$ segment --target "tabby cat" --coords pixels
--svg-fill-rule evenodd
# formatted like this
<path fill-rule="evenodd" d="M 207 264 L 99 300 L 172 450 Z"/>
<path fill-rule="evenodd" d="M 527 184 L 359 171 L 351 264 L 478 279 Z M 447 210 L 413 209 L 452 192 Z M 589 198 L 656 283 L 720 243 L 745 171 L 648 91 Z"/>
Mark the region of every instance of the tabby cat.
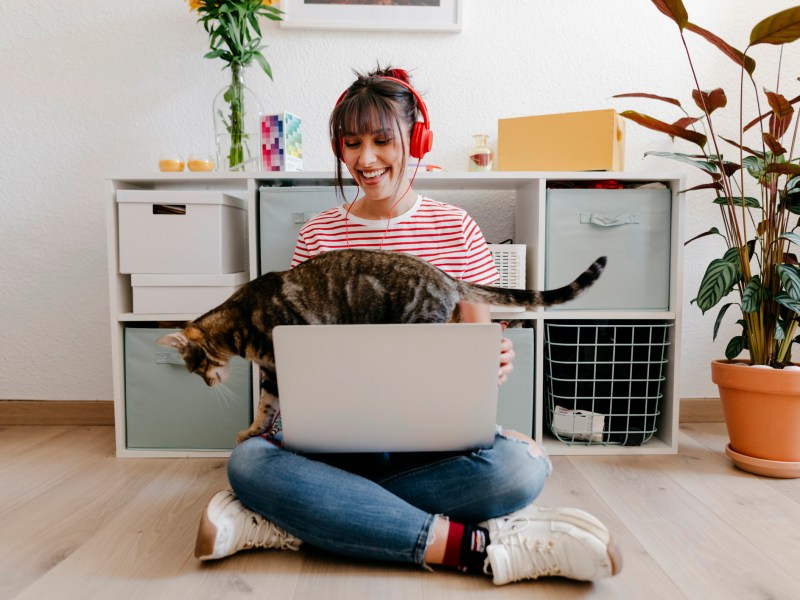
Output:
<path fill-rule="evenodd" d="M 275 326 L 292 324 L 441 323 L 458 320 L 458 303 L 462 301 L 507 306 L 522 306 L 530 309 L 567 302 L 592 284 L 600 275 L 606 263 L 606 257 L 599 258 L 573 282 L 561 288 L 548 291 L 518 290 L 479 285 L 455 279 L 423 259 L 412 255 L 380 250 L 342 250 L 320 254 L 288 271 L 267 273 L 243 286 L 222 304 L 191 322 L 181 331 L 158 338 L 158 343 L 178 349 L 191 372 L 199 374 L 210 387 L 228 378 L 228 362 L 232 356 L 239 355 L 259 365 L 261 369 L 261 390 L 259 406 L 254 423 L 237 437 L 237 442 L 262 434 L 278 414 L 278 389 L 271 332 Z"/>

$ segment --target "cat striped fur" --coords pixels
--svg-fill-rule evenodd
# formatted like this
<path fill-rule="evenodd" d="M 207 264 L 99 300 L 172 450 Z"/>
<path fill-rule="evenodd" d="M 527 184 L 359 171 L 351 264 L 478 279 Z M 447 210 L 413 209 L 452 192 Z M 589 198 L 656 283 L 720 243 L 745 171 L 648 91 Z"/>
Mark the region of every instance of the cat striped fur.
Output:
<path fill-rule="evenodd" d="M 157 343 L 178 348 L 190 372 L 199 374 L 210 387 L 227 380 L 229 358 L 239 355 L 260 366 L 261 372 L 261 397 L 255 421 L 249 429 L 239 434 L 237 441 L 263 433 L 278 413 L 278 383 L 275 371 L 271 329 L 279 325 L 312 324 L 444 323 L 459 320 L 458 305 L 462 301 L 503 306 L 520 306 L 530 309 L 568 302 L 593 284 L 601 274 L 606 264 L 606 258 L 601 256 L 570 284 L 557 289 L 544 291 L 509 289 L 475 284 L 453 278 L 424 259 L 412 255 L 388 251 L 352 249 L 323 253 L 287 271 L 268 273 L 244 285 L 223 303 L 186 325 L 182 331 L 164 336 Z"/>

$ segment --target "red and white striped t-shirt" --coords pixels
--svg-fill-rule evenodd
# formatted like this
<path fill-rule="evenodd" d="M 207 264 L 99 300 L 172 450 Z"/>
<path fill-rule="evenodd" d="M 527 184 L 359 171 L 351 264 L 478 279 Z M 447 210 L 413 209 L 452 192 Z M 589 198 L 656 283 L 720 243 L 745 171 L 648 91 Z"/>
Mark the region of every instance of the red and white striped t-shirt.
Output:
<path fill-rule="evenodd" d="M 320 253 L 350 248 L 355 249 L 381 249 L 413 254 L 430 262 L 455 278 L 482 284 L 490 284 L 499 281 L 499 275 L 482 233 L 472 218 L 462 209 L 436 201 L 420 195 L 411 210 L 391 220 L 388 230 L 386 221 L 365 220 L 346 213 L 345 208 L 339 207 L 325 211 L 308 221 L 300 231 L 291 266 L 295 266 Z"/>

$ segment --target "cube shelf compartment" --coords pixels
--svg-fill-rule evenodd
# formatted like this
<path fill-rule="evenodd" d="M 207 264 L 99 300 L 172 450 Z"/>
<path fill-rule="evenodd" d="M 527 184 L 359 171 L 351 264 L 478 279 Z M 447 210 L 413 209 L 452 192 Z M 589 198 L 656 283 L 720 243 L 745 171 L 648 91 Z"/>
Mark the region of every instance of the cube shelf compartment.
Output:
<path fill-rule="evenodd" d="M 468 210 L 490 241 L 509 239 L 525 248 L 524 272 L 526 288 L 543 290 L 573 280 L 599 255 L 608 254 L 608 265 L 596 288 L 562 310 L 511 310 L 492 307 L 492 320 L 527 321 L 526 351 L 515 379 L 502 393 L 511 399 L 500 418 L 527 432 L 551 454 L 667 454 L 677 452 L 679 399 L 683 231 L 683 175 L 653 172 L 426 172 L 416 176 L 415 191 Z M 231 253 L 244 252 L 247 276 L 253 280 L 262 272 L 287 268 L 298 228 L 312 215 L 340 202 L 333 190 L 337 177 L 331 172 L 209 173 L 156 173 L 109 179 L 106 192 L 113 371 L 117 454 L 121 457 L 225 456 L 230 452 L 216 448 L 179 449 L 133 448 L 126 436 L 125 331 L 129 326 L 190 320 L 198 314 L 134 314 L 131 277 L 120 270 L 120 229 L 118 193 L 127 191 L 150 192 L 154 197 L 176 199 L 182 193 L 210 193 L 242 199 L 246 229 Z M 551 430 L 556 405 L 567 411 L 583 406 L 603 416 L 605 431 L 588 442 Z M 561 365 L 558 327 L 565 324 L 581 330 L 568 352 L 589 353 L 590 343 L 596 348 L 592 377 L 585 379 L 586 364 Z M 581 197 L 576 218 L 561 219 L 556 203 L 562 198 Z M 634 273 L 634 266 L 625 266 L 625 260 L 648 259 L 648 275 L 615 280 L 620 271 Z M 638 372 L 644 350 L 639 344 L 639 325 L 644 325 L 651 348 L 645 375 Z M 610 323 L 617 327 L 612 358 L 606 358 L 602 335 Z M 573 265 L 557 260 L 576 247 L 588 252 Z M 623 332 L 635 329 L 632 357 L 624 356 Z M 650 234 L 640 235 L 656 207 L 652 231 L 658 233 L 657 248 Z M 259 398 L 258 371 L 251 374 L 253 402 Z M 657 288 L 657 298 L 642 297 Z M 610 294 L 600 293 L 609 284 L 613 289 Z M 601 189 L 611 182 L 620 189 Z M 601 373 L 611 362 L 611 375 Z M 587 212 L 589 225 L 579 222 Z M 609 406 L 602 406 L 604 396 L 610 398 Z M 625 221 L 616 232 L 613 224 Z"/>
<path fill-rule="evenodd" d="M 545 324 L 545 350 L 544 365 L 547 424 L 558 440 L 567 444 L 642 445 L 649 441 L 657 431 L 657 422 L 664 397 L 664 384 L 668 370 L 671 322 L 649 321 L 573 321 L 569 322 L 549 322 Z"/>

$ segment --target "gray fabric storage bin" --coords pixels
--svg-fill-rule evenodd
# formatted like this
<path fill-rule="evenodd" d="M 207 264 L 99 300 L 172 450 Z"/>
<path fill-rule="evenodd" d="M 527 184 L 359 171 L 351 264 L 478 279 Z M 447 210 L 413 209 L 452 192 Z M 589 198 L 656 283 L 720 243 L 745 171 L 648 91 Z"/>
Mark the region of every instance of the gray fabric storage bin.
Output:
<path fill-rule="evenodd" d="M 671 193 L 666 189 L 550 189 L 547 193 L 547 212 L 545 258 L 545 287 L 551 289 L 566 285 L 578 276 L 599 256 L 608 256 L 608 265 L 600 278 L 590 289 L 575 300 L 548 310 L 668 310 L 669 304 Z"/>
<path fill-rule="evenodd" d="M 324 211 L 343 203 L 336 193 L 335 188 L 330 186 L 300 186 L 296 187 L 261 187 L 259 191 L 259 205 L 260 273 L 288 270 L 290 265 L 300 230 L 307 221 Z M 357 189 L 353 187 L 345 187 L 345 195 L 348 200 L 355 198 Z"/>
<path fill-rule="evenodd" d="M 512 328 L 507 330 L 502 334 L 512 341 L 516 355 L 513 363 L 514 369 L 506 381 L 499 389 L 497 416 L 497 423 L 507 429 L 514 430 L 532 437 L 534 417 L 534 394 L 535 358 L 534 330 L 530 328 Z"/>
<path fill-rule="evenodd" d="M 221 450 L 233 449 L 238 432 L 248 427 L 252 421 L 252 384 L 250 363 L 236 356 L 231 362 L 231 376 L 222 386 L 208 387 L 198 375 L 190 373 L 176 350 L 155 344 L 158 337 L 177 330 L 171 329 L 143 328 L 127 327 L 125 331 L 125 379 L 126 447 L 142 449 Z"/>

